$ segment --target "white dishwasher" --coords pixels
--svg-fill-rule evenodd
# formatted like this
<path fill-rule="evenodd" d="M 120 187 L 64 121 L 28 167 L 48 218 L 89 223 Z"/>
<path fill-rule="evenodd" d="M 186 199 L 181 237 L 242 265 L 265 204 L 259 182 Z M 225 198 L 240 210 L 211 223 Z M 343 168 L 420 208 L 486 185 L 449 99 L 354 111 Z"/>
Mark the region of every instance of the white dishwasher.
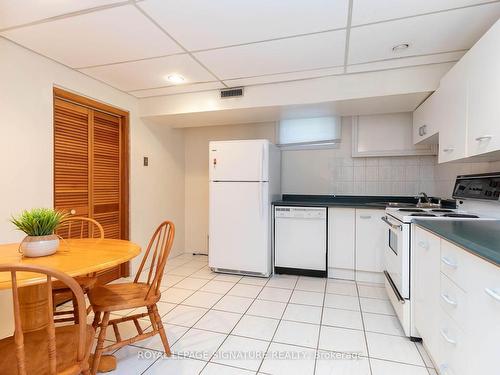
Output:
<path fill-rule="evenodd" d="M 323 277 L 327 277 L 327 207 L 275 206 L 274 213 L 275 224 L 274 233 L 274 271 L 278 274 L 290 274 Z"/>

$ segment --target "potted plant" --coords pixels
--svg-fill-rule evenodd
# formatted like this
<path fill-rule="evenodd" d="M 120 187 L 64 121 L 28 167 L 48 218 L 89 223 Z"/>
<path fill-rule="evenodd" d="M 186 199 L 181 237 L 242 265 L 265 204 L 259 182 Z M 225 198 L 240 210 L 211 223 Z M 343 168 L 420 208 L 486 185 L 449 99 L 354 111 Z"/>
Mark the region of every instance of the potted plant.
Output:
<path fill-rule="evenodd" d="M 50 255 L 56 252 L 59 246 L 59 238 L 54 232 L 67 214 L 56 210 L 44 208 L 37 208 L 30 210 L 25 210 L 17 217 L 12 217 L 11 221 L 16 227 L 27 235 L 21 243 L 20 250 L 24 256 L 31 257 L 38 257 Z"/>

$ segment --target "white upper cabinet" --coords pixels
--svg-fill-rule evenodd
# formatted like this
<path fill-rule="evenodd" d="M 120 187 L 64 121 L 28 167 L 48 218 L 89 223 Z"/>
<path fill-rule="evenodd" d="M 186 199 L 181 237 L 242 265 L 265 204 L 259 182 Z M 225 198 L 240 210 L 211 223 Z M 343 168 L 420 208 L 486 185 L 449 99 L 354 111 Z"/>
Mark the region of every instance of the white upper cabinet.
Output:
<path fill-rule="evenodd" d="M 394 156 L 435 155 L 437 151 L 433 144 L 422 144 L 414 145 L 412 133 L 412 112 L 401 112 L 403 113 L 381 114 L 371 115 L 353 116 L 352 157 L 371 157 Z"/>
<path fill-rule="evenodd" d="M 439 135 L 439 161 L 440 163 L 467 157 L 466 138 L 467 140 L 467 78 L 466 74 L 469 60 L 468 56 L 466 56 L 454 66 L 441 81 L 440 87 L 436 93 L 439 93 L 441 99 L 439 111 L 439 122 L 440 126 Z"/>
<path fill-rule="evenodd" d="M 499 20 L 490 29 L 441 80 L 439 88 L 420 106 L 414 111 L 413 132 L 413 143 L 418 144 L 439 142 L 439 159 L 440 163 L 496 152 L 495 156 L 498 160 L 500 147 L 500 22 Z"/>
<path fill-rule="evenodd" d="M 477 155 L 500 150 L 500 21 L 498 21 L 469 52 L 470 58 L 470 65 L 468 73 L 469 86 L 468 99 L 468 114 L 467 118 L 468 130 L 468 146 L 469 156 Z"/>
<path fill-rule="evenodd" d="M 424 141 L 431 141 L 438 132 L 439 130 L 439 121 L 438 117 L 442 107 L 440 100 L 439 90 L 430 96 L 414 111 L 413 118 L 413 141 L 415 144 L 428 143 Z"/>

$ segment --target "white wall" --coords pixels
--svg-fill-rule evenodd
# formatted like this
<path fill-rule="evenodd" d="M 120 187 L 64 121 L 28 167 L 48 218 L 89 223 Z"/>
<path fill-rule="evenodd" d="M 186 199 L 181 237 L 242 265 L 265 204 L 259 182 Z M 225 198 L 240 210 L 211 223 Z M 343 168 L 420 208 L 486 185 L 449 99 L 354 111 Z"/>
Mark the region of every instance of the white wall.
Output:
<path fill-rule="evenodd" d="M 434 170 L 437 158 L 433 156 L 411 157 L 402 157 L 352 158 L 351 138 L 352 132 L 352 117 L 342 117 L 342 140 L 339 148 L 335 149 L 282 151 L 282 192 L 290 194 L 332 194 L 355 195 L 415 195 L 422 191 L 434 195 Z"/>
<path fill-rule="evenodd" d="M 15 231 L 8 221 L 10 216 L 28 208 L 53 206 L 53 143 L 52 90 L 55 85 L 129 111 L 130 115 L 130 226 L 131 239 L 144 247 L 157 224 L 165 218 L 172 218 L 177 225 L 178 232 L 173 249 L 179 253 L 184 247 L 184 153 L 183 132 L 144 122 L 138 117 L 138 102 L 135 98 L 5 40 L 0 38 L 0 186 L 0 243 L 19 241 L 23 237 L 22 233 Z M 149 168 L 142 167 L 143 155 L 149 156 L 151 163 Z M 5 322 L 6 309 L 1 310 L 0 321 Z M 9 324 L 0 324 L 0 338 L 2 327 L 9 327 Z"/>
<path fill-rule="evenodd" d="M 212 140 L 255 139 L 268 139 L 274 143 L 275 129 L 274 123 L 264 123 L 262 124 L 252 124 L 221 126 L 190 128 L 184 129 L 185 134 L 185 186 L 186 190 L 185 201 L 185 218 L 186 222 L 185 243 L 186 252 L 207 252 L 208 220 L 208 142 Z"/>

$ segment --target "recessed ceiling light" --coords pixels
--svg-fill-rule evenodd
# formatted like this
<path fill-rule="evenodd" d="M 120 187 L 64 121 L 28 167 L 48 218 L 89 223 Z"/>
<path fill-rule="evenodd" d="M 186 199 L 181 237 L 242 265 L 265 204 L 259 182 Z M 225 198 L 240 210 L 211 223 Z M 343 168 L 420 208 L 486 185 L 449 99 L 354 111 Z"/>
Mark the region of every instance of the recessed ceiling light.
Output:
<path fill-rule="evenodd" d="M 399 44 L 393 47 L 392 50 L 393 52 L 397 52 L 402 51 L 408 49 L 410 45 L 407 43 L 402 43 L 404 44 Z"/>
<path fill-rule="evenodd" d="M 171 73 L 173 74 L 169 74 L 166 78 L 168 81 L 174 84 L 180 84 L 185 82 L 185 78 L 181 75 L 176 73 Z"/>

